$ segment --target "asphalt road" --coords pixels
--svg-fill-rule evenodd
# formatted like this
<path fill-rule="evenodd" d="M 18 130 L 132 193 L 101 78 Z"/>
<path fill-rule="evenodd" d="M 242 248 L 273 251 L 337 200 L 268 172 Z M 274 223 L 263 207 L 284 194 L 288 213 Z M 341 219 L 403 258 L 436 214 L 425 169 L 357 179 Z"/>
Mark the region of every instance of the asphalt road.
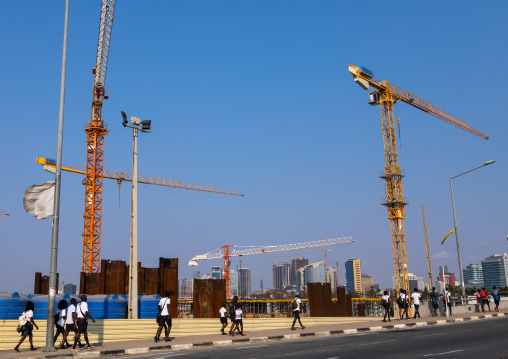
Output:
<path fill-rule="evenodd" d="M 438 325 L 399 330 L 391 330 L 369 333 L 332 336 L 258 343 L 220 347 L 201 348 L 163 353 L 127 356 L 131 359 L 157 359 L 177 357 L 181 358 L 254 359 L 265 359 L 290 357 L 310 359 L 365 358 L 427 358 L 431 359 L 436 358 L 508 358 L 508 318 L 500 318 L 445 325 Z"/>

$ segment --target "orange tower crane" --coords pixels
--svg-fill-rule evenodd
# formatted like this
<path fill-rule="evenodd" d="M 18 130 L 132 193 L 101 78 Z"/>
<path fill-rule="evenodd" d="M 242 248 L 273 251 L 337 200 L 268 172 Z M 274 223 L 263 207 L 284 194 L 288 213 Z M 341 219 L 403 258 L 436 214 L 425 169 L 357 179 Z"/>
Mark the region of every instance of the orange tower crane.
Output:
<path fill-rule="evenodd" d="M 388 218 L 391 224 L 391 231 L 394 261 L 395 282 L 397 292 L 404 288 L 410 294 L 409 286 L 404 227 L 405 212 L 403 207 L 407 204 L 403 194 L 402 181 L 404 175 L 399 166 L 398 161 L 396 138 L 395 123 L 393 108 L 397 99 L 468 132 L 485 139 L 489 139 L 486 134 L 473 128 L 465 122 L 439 109 L 428 102 L 403 89 L 398 87 L 386 80 L 377 80 L 373 78 L 373 72 L 363 67 L 349 66 L 348 70 L 353 76 L 354 81 L 366 90 L 374 89 L 369 92 L 370 105 L 380 105 L 382 122 L 385 159 L 385 170 L 381 178 L 385 179 L 387 196 L 385 204 L 388 211 Z"/>
<path fill-rule="evenodd" d="M 105 92 L 105 83 L 111 37 L 115 6 L 116 0 L 102 0 L 96 62 L 96 66 L 93 69 L 94 79 L 91 118 L 86 128 L 86 171 L 83 240 L 82 272 L 99 272 L 100 266 L 101 226 L 102 204 L 103 163 L 104 157 L 104 135 L 108 132 L 102 117 L 102 106 L 103 100 L 108 98 Z"/>
<path fill-rule="evenodd" d="M 317 247 L 349 243 L 354 242 L 351 237 L 341 237 L 343 238 L 338 238 L 314 241 L 272 246 L 253 246 L 246 249 L 237 250 L 237 246 L 231 245 L 224 245 L 211 252 L 193 257 L 189 262 L 189 266 L 197 266 L 199 260 L 218 259 L 222 258 L 224 265 L 224 278 L 226 281 L 226 295 L 229 300 L 231 297 L 230 269 L 231 262 L 229 258 L 233 257 L 266 253 L 270 253 L 283 251 L 303 249 Z"/>

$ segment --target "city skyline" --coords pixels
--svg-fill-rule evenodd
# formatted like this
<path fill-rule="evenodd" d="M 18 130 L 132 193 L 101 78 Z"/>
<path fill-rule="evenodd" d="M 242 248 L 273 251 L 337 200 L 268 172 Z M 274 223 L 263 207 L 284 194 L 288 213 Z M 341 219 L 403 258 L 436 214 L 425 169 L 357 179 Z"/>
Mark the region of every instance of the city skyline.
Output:
<path fill-rule="evenodd" d="M 194 269 L 186 266 L 191 258 L 226 244 L 241 246 L 263 246 L 351 236 L 355 243 L 331 247 L 328 263 L 361 257 L 363 272 L 376 276 L 382 287 L 389 287 L 394 273 L 390 223 L 379 199 L 387 194 L 385 183 L 378 175 L 385 167 L 379 108 L 368 105 L 369 95 L 354 82 L 347 65 L 365 66 L 374 72 L 375 78 L 388 80 L 491 136 L 488 142 L 402 103 L 397 104 L 394 115 L 401 120 L 397 136 L 399 164 L 404 174 L 403 187 L 410 204 L 405 207 L 405 229 L 408 271 L 420 276 L 427 272 L 421 206 L 425 207 L 430 252 L 434 271 L 444 263 L 459 277 L 456 243 L 452 234 L 442 246 L 442 238 L 454 228 L 449 178 L 494 159 L 496 163 L 453 180 L 458 230 L 463 266 L 506 251 L 507 177 L 505 134 L 508 130 L 504 107 L 503 70 L 493 82 L 488 69 L 502 69 L 508 52 L 505 45 L 507 2 L 497 2 L 496 11 L 473 2 L 428 4 L 414 12 L 414 6 L 390 6 L 369 1 L 361 27 L 352 14 L 358 11 L 357 3 L 325 1 L 316 4 L 297 0 L 290 4 L 225 1 L 219 3 L 155 2 L 157 12 L 134 0 L 116 4 L 106 84 L 110 98 L 104 102 L 102 115 L 109 131 L 105 138 L 104 169 L 130 173 L 132 168 L 132 135 L 122 126 L 121 111 L 151 122 L 152 132 L 138 139 L 138 173 L 243 192 L 245 198 L 145 185 L 138 186 L 138 259 L 145 268 L 157 268 L 159 257 L 179 258 L 179 278 L 190 278 Z M 10 55 L 3 58 L 1 96 L 3 115 L 9 127 L 0 134 L 3 152 L 8 154 L 3 164 L 1 211 L 11 214 L 0 218 L 0 270 L 5 273 L 16 267 L 15 273 L 2 279 L 0 291 L 32 292 L 34 272 L 49 274 L 51 219 L 37 220 L 23 209 L 22 198 L 26 188 L 55 178 L 34 161 L 36 157 L 55 158 L 62 57 L 63 2 L 0 1 L 5 34 L 1 42 Z M 86 166 L 85 124 L 90 118 L 90 105 L 100 8 L 95 2 L 71 2 L 70 7 L 62 165 Z M 83 243 L 83 211 L 85 195 L 81 174 L 62 173 L 58 268 L 61 279 L 79 284 Z M 101 259 L 129 261 L 130 215 L 130 185 L 105 179 L 103 186 Z M 251 269 L 253 289 L 270 282 L 271 268 L 264 264 L 276 256 L 260 255 L 242 257 L 243 265 Z M 397 41 L 365 43 L 357 39 L 372 39 L 381 18 L 404 29 Z M 324 260 L 323 252 L 292 251 L 284 256 L 307 256 L 310 264 Z M 439 50 L 439 56 L 413 40 L 417 36 Z M 222 266 L 221 260 L 200 263 L 197 269 Z M 30 260 L 19 268 L 16 253 L 27 255 Z M 471 102 L 463 89 L 480 88 Z M 238 258 L 232 258 L 232 269 L 239 264 Z M 344 273 L 339 273 L 339 283 L 345 283 Z M 453 19 L 441 14 L 454 13 Z"/>

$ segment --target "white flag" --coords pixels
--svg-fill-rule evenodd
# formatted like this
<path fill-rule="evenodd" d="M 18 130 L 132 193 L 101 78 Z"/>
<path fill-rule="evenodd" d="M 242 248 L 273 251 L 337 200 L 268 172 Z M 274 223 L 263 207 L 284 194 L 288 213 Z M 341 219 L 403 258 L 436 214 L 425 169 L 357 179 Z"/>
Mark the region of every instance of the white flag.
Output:
<path fill-rule="evenodd" d="M 48 181 L 44 183 L 39 185 L 35 184 L 28 188 L 25 192 L 23 202 L 24 207 L 27 212 L 32 214 L 38 219 L 43 219 L 48 218 L 53 216 L 54 206 L 55 181 Z"/>

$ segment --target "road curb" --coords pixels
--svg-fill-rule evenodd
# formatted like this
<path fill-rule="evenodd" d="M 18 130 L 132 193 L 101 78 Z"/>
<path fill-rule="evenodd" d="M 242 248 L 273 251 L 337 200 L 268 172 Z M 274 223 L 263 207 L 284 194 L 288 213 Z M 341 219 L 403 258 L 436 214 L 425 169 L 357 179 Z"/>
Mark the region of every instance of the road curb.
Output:
<path fill-rule="evenodd" d="M 285 340 L 292 340 L 300 338 L 319 337 L 381 331 L 416 328 L 423 326 L 455 324 L 484 319 L 501 318 L 508 316 L 508 313 L 495 313 L 461 318 L 432 320 L 421 322 L 414 322 L 389 325 L 366 327 L 351 329 L 298 333 L 282 335 L 247 338 L 243 338 L 215 341 L 187 344 L 179 344 L 159 346 L 134 348 L 115 350 L 93 351 L 85 351 L 78 353 L 58 354 L 42 355 L 30 357 L 25 357 L 25 359 L 49 359 L 72 358 L 107 357 L 121 356 L 127 354 L 138 354 L 155 353 L 165 351 L 170 351 L 183 350 L 197 348 L 231 346 L 237 344 L 254 343 Z"/>

